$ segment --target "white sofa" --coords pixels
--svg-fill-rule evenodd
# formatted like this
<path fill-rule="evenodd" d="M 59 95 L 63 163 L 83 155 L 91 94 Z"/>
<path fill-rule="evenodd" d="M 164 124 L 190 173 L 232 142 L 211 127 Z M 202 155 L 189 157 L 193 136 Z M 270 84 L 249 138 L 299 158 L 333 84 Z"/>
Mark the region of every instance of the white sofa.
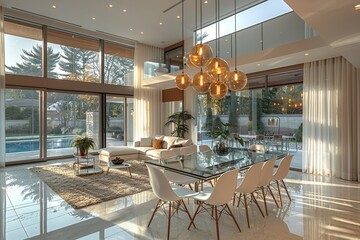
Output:
<path fill-rule="evenodd" d="M 165 136 L 159 135 L 154 137 L 141 138 L 139 141 L 135 141 L 132 147 L 128 146 L 110 147 L 100 149 L 99 153 L 99 157 L 100 161 L 109 162 L 117 157 L 127 160 L 139 159 L 144 160 L 155 159 L 159 159 L 161 152 L 165 150 L 172 149 L 180 152 L 181 148 L 193 145 L 192 139 L 184 139 L 176 137 L 170 136 Z M 160 149 L 154 149 L 153 144 L 154 139 L 162 140 L 163 143 Z"/>

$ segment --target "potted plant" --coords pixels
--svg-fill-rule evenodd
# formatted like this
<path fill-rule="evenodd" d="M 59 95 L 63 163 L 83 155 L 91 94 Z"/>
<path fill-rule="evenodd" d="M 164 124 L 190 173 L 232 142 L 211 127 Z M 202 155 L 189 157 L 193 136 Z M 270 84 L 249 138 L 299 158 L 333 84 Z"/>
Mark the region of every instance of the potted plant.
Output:
<path fill-rule="evenodd" d="M 77 153 L 81 156 L 85 156 L 88 154 L 88 150 L 91 149 L 95 149 L 95 146 L 96 144 L 93 138 L 86 136 L 76 136 L 74 140 L 71 142 L 71 146 L 77 148 Z"/>
<path fill-rule="evenodd" d="M 174 124 L 175 126 L 174 130 L 170 133 L 173 135 L 177 134 L 175 135 L 178 137 L 184 138 L 186 132 L 187 133 L 189 129 L 189 128 L 186 123 L 189 120 L 194 119 L 194 118 L 190 113 L 186 111 L 181 111 L 183 112 L 177 112 L 169 116 L 167 121 L 164 126 L 169 126 L 170 124 Z"/>
<path fill-rule="evenodd" d="M 215 143 L 213 146 L 213 150 L 217 155 L 224 156 L 228 154 L 231 150 L 231 148 L 229 142 L 233 140 L 238 141 L 242 146 L 243 144 L 243 139 L 240 137 L 235 135 L 231 136 L 229 129 L 230 126 L 231 128 L 231 124 L 227 123 L 224 123 L 220 120 L 219 122 L 222 124 L 214 126 L 212 131 L 210 133 L 211 138 L 212 136 L 213 142 L 215 139 Z"/>

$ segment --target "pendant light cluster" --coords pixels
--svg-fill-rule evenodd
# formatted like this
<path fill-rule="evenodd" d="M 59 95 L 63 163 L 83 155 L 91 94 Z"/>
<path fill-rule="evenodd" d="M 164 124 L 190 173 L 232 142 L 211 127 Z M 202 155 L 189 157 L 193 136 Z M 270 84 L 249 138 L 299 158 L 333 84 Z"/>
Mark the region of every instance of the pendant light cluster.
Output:
<path fill-rule="evenodd" d="M 231 73 L 227 62 L 219 57 L 218 56 L 220 52 L 220 43 L 219 34 L 220 30 L 219 17 L 219 0 L 216 0 L 215 4 L 216 26 L 216 48 L 215 52 L 216 56 L 214 57 L 213 52 L 210 46 L 202 43 L 202 30 L 201 31 L 201 39 L 200 43 L 193 46 L 190 52 L 186 58 L 186 64 L 191 68 L 200 68 L 200 72 L 195 74 L 192 80 L 192 87 L 200 94 L 204 94 L 208 92 L 213 99 L 218 100 L 225 97 L 229 89 L 232 91 L 239 91 L 245 88 L 247 82 L 247 78 L 246 74 L 238 70 L 236 66 L 237 64 L 235 56 L 235 70 Z M 182 74 L 178 75 L 175 80 L 177 88 L 184 90 L 191 84 L 191 79 L 182 69 Z M 236 0 L 235 0 L 235 54 L 236 52 Z M 200 24 L 202 29 L 202 1 L 200 0 Z M 182 35 L 183 33 L 183 21 L 182 23 Z M 183 4 L 182 6 L 182 15 L 183 13 Z M 203 68 L 207 70 L 203 72 Z"/>

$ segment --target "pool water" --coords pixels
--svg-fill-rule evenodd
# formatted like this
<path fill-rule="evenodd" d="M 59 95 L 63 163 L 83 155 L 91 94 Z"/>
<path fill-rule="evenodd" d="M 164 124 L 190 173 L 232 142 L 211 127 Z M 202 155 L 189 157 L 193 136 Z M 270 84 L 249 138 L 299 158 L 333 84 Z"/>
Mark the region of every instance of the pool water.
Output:
<path fill-rule="evenodd" d="M 15 153 L 22 152 L 35 151 L 39 151 L 40 149 L 40 142 L 37 138 L 37 140 L 26 140 L 14 141 L 6 142 L 6 153 Z M 50 149 L 56 149 L 67 148 L 71 147 L 71 144 L 72 138 L 55 138 L 51 139 L 47 139 L 47 148 Z"/>

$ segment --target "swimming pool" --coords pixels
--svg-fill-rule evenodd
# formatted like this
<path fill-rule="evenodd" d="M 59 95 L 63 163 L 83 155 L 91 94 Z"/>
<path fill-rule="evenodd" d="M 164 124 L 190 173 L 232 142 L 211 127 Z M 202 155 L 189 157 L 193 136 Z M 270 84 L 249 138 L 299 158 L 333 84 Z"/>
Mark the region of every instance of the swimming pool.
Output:
<path fill-rule="evenodd" d="M 33 140 L 28 140 L 10 141 L 6 142 L 6 153 L 15 153 L 22 152 L 35 151 L 39 151 L 40 149 L 40 143 L 39 139 L 31 139 Z M 70 138 L 52 138 L 47 140 L 47 149 L 53 149 L 70 148 L 71 146 L 71 142 L 73 138 L 72 137 Z"/>

